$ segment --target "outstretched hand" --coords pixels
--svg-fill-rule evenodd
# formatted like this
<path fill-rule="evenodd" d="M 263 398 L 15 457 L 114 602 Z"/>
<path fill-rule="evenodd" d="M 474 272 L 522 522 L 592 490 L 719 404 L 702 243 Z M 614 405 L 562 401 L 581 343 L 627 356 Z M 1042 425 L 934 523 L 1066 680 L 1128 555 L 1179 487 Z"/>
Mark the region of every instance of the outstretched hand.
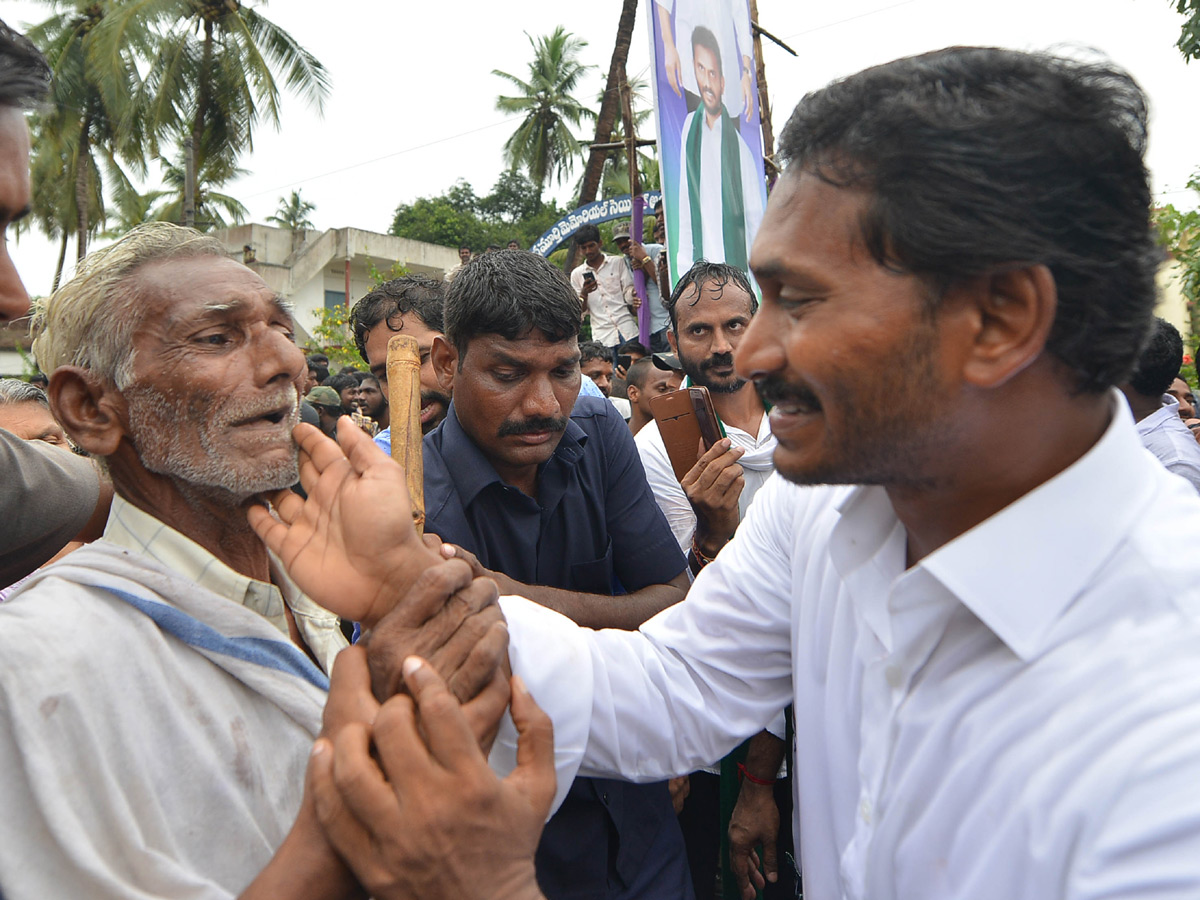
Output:
<path fill-rule="evenodd" d="M 381 707 L 372 726 L 351 720 L 335 735 L 323 737 L 315 744 L 309 767 L 309 781 L 319 819 L 327 837 L 371 895 L 382 900 L 394 898 L 477 898 L 501 896 L 518 900 L 541 898 L 534 875 L 534 853 L 555 792 L 553 733 L 549 718 L 539 709 L 519 678 L 512 679 L 512 717 L 519 734 L 516 769 L 502 780 L 491 770 L 459 705 L 433 667 L 412 656 L 404 663 L 404 675 L 412 696 L 396 696 Z M 371 756 L 372 737 L 379 764 Z"/>
<path fill-rule="evenodd" d="M 359 621 L 368 629 L 382 618 L 420 573 L 440 559 L 418 538 L 411 519 L 411 504 L 402 468 L 374 445 L 373 441 L 346 416 L 337 421 L 340 446 L 311 425 L 298 424 L 292 433 L 300 448 L 300 478 L 307 500 L 286 489 L 272 497 L 272 511 L 261 505 L 252 506 L 247 514 L 251 527 L 278 558 L 299 588 L 321 605 L 345 619 Z"/>

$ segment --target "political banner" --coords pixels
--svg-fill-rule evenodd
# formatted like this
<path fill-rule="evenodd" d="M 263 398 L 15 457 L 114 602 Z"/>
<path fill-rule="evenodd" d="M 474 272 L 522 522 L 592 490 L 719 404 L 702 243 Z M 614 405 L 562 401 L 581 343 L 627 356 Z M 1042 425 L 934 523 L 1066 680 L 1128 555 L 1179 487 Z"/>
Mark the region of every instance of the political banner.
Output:
<path fill-rule="evenodd" d="M 749 249 L 762 219 L 766 195 L 758 89 L 748 0 L 650 0 L 650 37 L 655 76 L 653 81 L 661 179 L 672 284 L 698 259 L 725 262 L 748 271 Z"/>
<path fill-rule="evenodd" d="M 595 224 L 616 219 L 630 218 L 633 210 L 633 202 L 630 194 L 625 194 L 587 204 L 564 215 L 533 244 L 530 251 L 546 258 L 568 240 L 581 225 L 588 224 Z M 646 210 L 651 211 L 662 195 L 657 191 L 649 191 L 642 194 Z"/>

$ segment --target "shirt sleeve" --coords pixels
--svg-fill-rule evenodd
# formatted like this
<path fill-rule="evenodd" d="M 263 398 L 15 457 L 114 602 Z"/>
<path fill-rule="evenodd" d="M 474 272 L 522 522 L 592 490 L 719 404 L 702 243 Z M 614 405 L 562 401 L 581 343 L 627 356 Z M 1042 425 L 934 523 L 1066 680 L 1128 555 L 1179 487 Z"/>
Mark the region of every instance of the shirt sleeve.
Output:
<path fill-rule="evenodd" d="M 42 441 L 26 441 L 0 429 L 0 470 L 5 486 L 0 495 L 0 586 L 7 585 L 29 573 L 48 560 L 83 529 L 96 509 L 100 488 L 98 470 L 92 461 Z"/>
<path fill-rule="evenodd" d="M 613 545 L 613 563 L 618 578 L 627 591 L 635 591 L 650 585 L 667 583 L 686 569 L 687 565 L 673 534 L 653 496 L 628 427 L 612 406 L 599 421 L 604 433 L 600 435 L 608 458 L 606 501 L 607 528 Z"/>
<path fill-rule="evenodd" d="M 655 500 L 666 519 L 681 549 L 685 554 L 690 547 L 696 524 L 696 517 L 684 490 L 674 476 L 674 472 L 656 424 L 652 422 L 646 425 L 635 437 L 635 442 L 646 477 Z"/>
<path fill-rule="evenodd" d="M 660 780 L 714 763 L 743 740 L 763 730 L 791 699 L 791 613 L 793 496 L 785 482 L 775 481 L 765 487 L 734 539 L 700 575 L 685 601 L 668 608 L 634 632 L 581 629 L 566 620 L 533 619 L 522 607 L 504 607 L 514 648 L 513 670 L 524 677 L 539 647 L 584 643 L 580 674 L 550 693 L 545 707 L 559 733 L 578 734 L 581 722 L 587 722 L 588 736 L 579 773 L 590 776 L 616 776 L 639 782 Z"/>

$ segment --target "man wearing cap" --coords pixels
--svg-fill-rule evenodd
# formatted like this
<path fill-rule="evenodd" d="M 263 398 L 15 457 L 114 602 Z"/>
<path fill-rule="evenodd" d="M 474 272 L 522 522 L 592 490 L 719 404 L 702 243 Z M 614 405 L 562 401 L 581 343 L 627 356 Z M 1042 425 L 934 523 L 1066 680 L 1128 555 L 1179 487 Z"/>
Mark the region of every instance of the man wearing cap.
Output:
<path fill-rule="evenodd" d="M 314 388 L 305 396 L 305 400 L 317 410 L 319 421 L 319 426 L 323 433 L 332 438 L 336 439 L 336 426 L 338 418 L 347 413 L 342 405 L 339 393 L 330 386 L 319 386 Z"/>
<path fill-rule="evenodd" d="M 648 305 L 650 317 L 649 330 L 649 347 L 652 352 L 663 352 L 668 349 L 666 335 L 669 321 L 658 282 L 659 274 L 659 257 L 664 248 L 662 243 L 642 244 L 631 239 L 629 222 L 619 222 L 614 226 L 613 235 L 614 242 L 625 257 L 625 263 L 631 274 L 640 269 L 645 275 L 645 301 Z"/>

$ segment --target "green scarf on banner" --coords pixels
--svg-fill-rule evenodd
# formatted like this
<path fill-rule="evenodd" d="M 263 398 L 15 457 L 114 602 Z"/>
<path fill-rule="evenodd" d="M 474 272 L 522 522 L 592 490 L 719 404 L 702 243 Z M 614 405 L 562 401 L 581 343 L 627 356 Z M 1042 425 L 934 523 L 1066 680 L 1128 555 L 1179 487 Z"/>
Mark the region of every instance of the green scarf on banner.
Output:
<path fill-rule="evenodd" d="M 722 105 L 720 122 L 722 126 L 720 179 L 722 200 L 722 231 L 724 242 L 724 262 L 745 271 L 747 267 L 745 208 L 741 173 L 741 156 L 736 125 Z M 703 230 L 700 206 L 701 180 L 701 140 L 706 114 L 702 105 L 695 110 L 686 141 L 685 151 L 692 231 L 693 259 L 710 258 L 703 247 Z"/>

